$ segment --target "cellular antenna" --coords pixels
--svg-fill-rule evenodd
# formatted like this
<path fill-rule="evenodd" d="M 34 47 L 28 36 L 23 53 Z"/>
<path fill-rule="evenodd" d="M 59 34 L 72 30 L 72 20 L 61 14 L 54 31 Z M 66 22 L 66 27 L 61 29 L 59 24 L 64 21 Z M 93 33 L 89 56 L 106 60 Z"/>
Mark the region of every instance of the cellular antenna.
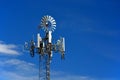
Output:
<path fill-rule="evenodd" d="M 62 37 L 58 40 L 57 41 L 54 45 L 52 42 L 52 31 L 53 33 L 56 28 L 56 22 L 54 18 L 48 15 L 45 16 L 43 16 L 41 20 L 40 27 L 41 28 L 45 31 L 45 36 L 43 39 L 40 34 L 41 33 L 37 33 L 37 39 L 36 44 L 34 40 L 35 39 L 30 40 L 29 42 L 25 42 L 25 49 L 30 51 L 30 54 L 33 58 L 36 52 L 37 54 L 38 52 L 39 58 L 39 80 L 50 80 L 50 63 L 52 58 L 53 52 L 56 53 L 58 53 L 58 51 L 61 55 L 61 59 L 64 59 L 65 49 L 65 38 Z"/>

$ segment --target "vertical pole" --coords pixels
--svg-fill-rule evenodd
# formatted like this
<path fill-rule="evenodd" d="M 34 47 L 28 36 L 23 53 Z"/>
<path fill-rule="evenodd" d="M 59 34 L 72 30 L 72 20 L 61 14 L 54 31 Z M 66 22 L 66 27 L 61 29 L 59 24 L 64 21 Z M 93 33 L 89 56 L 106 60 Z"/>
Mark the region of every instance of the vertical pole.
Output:
<path fill-rule="evenodd" d="M 40 66 L 41 60 L 41 56 L 39 54 L 39 80 L 40 80 L 41 76 L 40 71 L 41 73 L 41 64 Z"/>
<path fill-rule="evenodd" d="M 53 32 L 56 26 L 56 23 L 53 17 L 46 15 L 48 16 L 44 16 L 41 20 L 41 24 L 40 27 L 43 28 L 46 33 L 45 38 L 42 38 L 40 35 L 40 33 L 37 34 L 37 45 L 35 45 L 34 39 L 30 41 L 30 46 L 28 46 L 28 43 L 25 43 L 25 48 L 28 50 L 30 50 L 30 53 L 33 58 L 34 56 L 35 51 L 34 53 L 35 50 L 37 54 L 38 52 L 39 54 L 39 80 L 50 80 L 50 63 L 52 56 L 52 51 L 57 51 L 56 52 L 58 51 L 62 53 L 63 57 L 64 57 L 65 46 L 65 42 L 64 37 L 62 40 L 58 40 L 57 44 L 55 44 L 55 47 L 52 43 L 52 30 Z M 49 24 L 50 21 L 50 26 Z M 54 50 L 53 49 L 54 47 Z"/>
<path fill-rule="evenodd" d="M 43 56 L 39 55 L 39 80 L 47 80 L 46 77 L 46 56 L 45 55 Z"/>
<path fill-rule="evenodd" d="M 48 54 L 47 53 L 46 65 L 46 80 L 50 80 L 50 58 Z"/>

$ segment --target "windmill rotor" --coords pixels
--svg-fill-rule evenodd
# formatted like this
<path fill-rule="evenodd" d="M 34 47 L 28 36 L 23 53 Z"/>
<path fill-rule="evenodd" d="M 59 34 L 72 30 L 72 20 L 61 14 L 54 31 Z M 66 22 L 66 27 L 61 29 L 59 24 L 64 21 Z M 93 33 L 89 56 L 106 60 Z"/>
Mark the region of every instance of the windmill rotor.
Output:
<path fill-rule="evenodd" d="M 56 28 L 56 22 L 54 18 L 48 15 L 42 17 L 40 27 L 46 32 L 50 31 L 54 31 Z"/>

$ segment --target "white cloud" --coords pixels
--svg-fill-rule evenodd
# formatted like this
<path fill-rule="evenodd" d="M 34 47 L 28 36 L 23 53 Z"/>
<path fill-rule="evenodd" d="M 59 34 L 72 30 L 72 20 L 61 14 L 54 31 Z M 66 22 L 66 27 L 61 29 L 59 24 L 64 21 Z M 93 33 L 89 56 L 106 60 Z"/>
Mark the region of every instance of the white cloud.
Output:
<path fill-rule="evenodd" d="M 21 60 L 17 59 L 10 59 L 8 60 L 0 60 L 0 80 L 37 80 L 38 76 L 38 69 L 34 68 L 36 67 L 35 64 Z"/>
<path fill-rule="evenodd" d="M 8 60 L 0 60 L 0 80 L 36 80 L 40 79 L 38 77 L 39 74 L 38 73 L 38 68 L 36 68 L 36 65 L 32 63 L 17 59 L 10 59 Z M 95 78 L 87 76 L 76 75 L 68 73 L 61 71 L 55 71 L 51 70 L 51 80 L 117 80 L 119 79 L 111 78 Z"/>
<path fill-rule="evenodd" d="M 19 48 L 14 44 L 6 44 L 2 41 L 0 41 L 0 53 L 3 54 L 15 55 L 19 55 L 20 53 L 17 49 Z"/>
<path fill-rule="evenodd" d="M 17 59 L 8 59 L 6 60 L 0 60 L 0 79 L 5 80 L 38 80 L 38 74 L 39 76 L 38 72 L 38 68 L 36 68 L 36 65 L 32 63 Z M 95 80 L 88 77 L 84 76 L 81 76 L 71 75 L 61 71 L 51 71 L 51 80 Z"/>
<path fill-rule="evenodd" d="M 7 71 L 2 71 L 4 72 L 0 72 L 0 79 L 5 80 L 38 80 L 37 77 L 38 76 L 33 75 L 35 76 L 28 76 L 20 75 L 16 73 Z"/>
<path fill-rule="evenodd" d="M 1 61 L 0 62 L 4 64 L 2 65 L 7 65 L 12 66 L 10 65 L 15 66 L 19 65 L 26 66 L 34 66 L 34 64 L 21 60 L 17 59 L 11 59 L 7 60 L 3 61 L 5 62 Z"/>
<path fill-rule="evenodd" d="M 39 80 L 38 74 L 39 76 L 39 71 L 38 67 L 34 64 L 23 60 L 17 59 L 3 59 L 5 60 L 0 59 L 0 80 Z M 89 76 L 85 76 L 72 74 L 66 72 L 60 71 L 55 71 L 51 70 L 51 80 L 117 80 L 119 79 L 111 78 L 94 78 Z"/>
<path fill-rule="evenodd" d="M 38 71 L 35 67 L 35 64 L 27 62 L 22 60 L 16 59 L 11 59 L 7 60 L 0 60 L 0 67 L 4 69 L 4 68 L 9 69 L 11 70 L 8 70 L 19 74 L 20 75 L 26 75 L 27 74 L 32 75 L 36 74 L 37 70 Z"/>

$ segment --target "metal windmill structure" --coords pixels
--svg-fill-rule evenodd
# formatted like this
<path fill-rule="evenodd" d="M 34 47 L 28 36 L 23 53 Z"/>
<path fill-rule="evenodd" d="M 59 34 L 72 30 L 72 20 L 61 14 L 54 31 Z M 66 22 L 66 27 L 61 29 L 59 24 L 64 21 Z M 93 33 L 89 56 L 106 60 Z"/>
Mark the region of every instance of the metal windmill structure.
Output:
<path fill-rule="evenodd" d="M 62 60 L 63 58 L 64 60 L 65 45 L 65 39 L 61 37 L 54 45 L 52 42 L 52 33 L 56 28 L 56 22 L 54 18 L 48 15 L 44 16 L 43 16 L 41 20 L 40 27 L 42 29 L 45 31 L 45 36 L 43 39 L 40 35 L 40 33 L 37 34 L 37 42 L 35 43 L 34 39 L 30 40 L 29 42 L 25 42 L 25 49 L 30 51 L 30 54 L 33 58 L 35 54 L 36 52 L 39 56 L 39 80 L 50 80 L 50 64 L 53 53 L 53 52 L 57 53 L 60 52 Z"/>

